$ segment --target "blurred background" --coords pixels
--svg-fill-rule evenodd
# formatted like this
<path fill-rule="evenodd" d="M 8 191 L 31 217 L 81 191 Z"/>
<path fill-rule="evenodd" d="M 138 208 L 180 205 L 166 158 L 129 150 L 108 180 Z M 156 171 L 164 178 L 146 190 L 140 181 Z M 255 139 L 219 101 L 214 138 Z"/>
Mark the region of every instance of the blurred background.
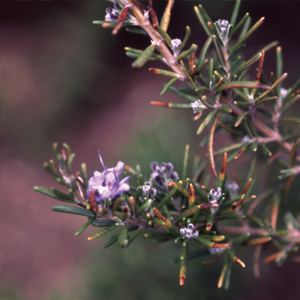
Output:
<path fill-rule="evenodd" d="M 143 49 L 149 45 L 148 37 L 135 35 L 122 29 L 114 38 L 110 30 L 92 24 L 92 20 L 104 20 L 105 8 L 113 5 L 105 1 L 1 1 L 1 88 L 2 112 L 1 191 L 2 195 L 1 216 L 1 287 L 3 299 L 54 299 L 142 299 L 186 299 L 191 297 L 201 299 L 299 299 L 300 289 L 298 282 L 299 265 L 286 262 L 281 268 L 271 264 L 261 266 L 261 279 L 254 279 L 252 270 L 253 252 L 248 249 L 239 251 L 238 255 L 249 268 L 243 269 L 234 265 L 230 291 L 217 290 L 217 283 L 223 262 L 207 266 L 199 260 L 190 261 L 185 287 L 180 287 L 178 281 L 179 265 L 171 261 L 179 256 L 180 250 L 171 243 L 157 245 L 141 236 L 129 248 L 121 249 L 115 245 L 103 251 L 102 246 L 107 237 L 88 242 L 87 237 L 96 232 L 97 228 L 89 228 L 81 235 L 75 238 L 74 234 L 86 220 L 82 217 L 52 212 L 51 207 L 62 203 L 35 192 L 32 186 L 57 187 L 52 177 L 45 172 L 42 166 L 44 162 L 54 158 L 52 147 L 53 142 L 69 144 L 76 155 L 72 170 L 78 170 L 81 163 L 86 161 L 89 175 L 102 168 L 96 151 L 100 150 L 106 166 L 113 167 L 120 160 L 131 166 L 140 164 L 144 174 L 150 174 L 149 164 L 154 160 L 172 162 L 180 173 L 185 145 L 191 144 L 191 157 L 198 153 L 203 158 L 207 149 L 201 150 L 198 143 L 202 138 L 195 134 L 198 123 L 193 121 L 193 112 L 170 110 L 150 105 L 150 101 L 184 102 L 171 93 L 159 97 L 161 89 L 168 79 L 148 72 L 147 68 L 154 65 L 150 61 L 142 70 L 131 69 L 131 60 L 125 56 L 124 46 Z M 258 31 L 249 39 L 244 57 L 249 58 L 266 44 L 278 39 L 283 49 L 284 71 L 290 73 L 283 86 L 288 88 L 299 77 L 300 61 L 299 1 L 243 1 L 238 20 L 248 11 L 253 23 L 263 16 L 267 18 Z M 190 1 L 176 1 L 172 11 L 172 18 L 168 33 L 173 38 L 184 38 L 186 24 L 191 27 L 192 33 L 188 46 L 194 42 L 201 47 L 207 37 L 198 21 L 192 8 L 201 1 Z M 213 20 L 230 19 L 234 1 L 205 1 L 200 2 Z M 265 73 L 275 72 L 275 48 L 266 54 L 264 69 Z M 155 0 L 153 7 L 161 18 L 166 1 Z M 243 175 L 247 170 L 247 165 L 243 168 L 240 163 L 230 166 L 236 174 Z M 295 188 L 291 208 L 299 209 L 299 192 Z M 261 190 L 269 183 L 267 178 L 261 178 L 258 183 Z M 299 113 L 296 105 L 289 114 L 295 116 Z"/>

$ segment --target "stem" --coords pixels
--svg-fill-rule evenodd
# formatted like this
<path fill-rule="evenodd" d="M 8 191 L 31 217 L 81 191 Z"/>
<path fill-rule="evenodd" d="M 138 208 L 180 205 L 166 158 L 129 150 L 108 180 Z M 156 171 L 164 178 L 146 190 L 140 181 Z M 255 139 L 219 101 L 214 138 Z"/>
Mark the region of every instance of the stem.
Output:
<path fill-rule="evenodd" d="M 166 64 L 180 76 L 179 78 L 180 80 L 188 82 L 188 80 L 183 70 L 179 64 L 176 61 L 166 45 L 163 38 L 162 37 L 153 27 L 149 21 L 148 16 L 143 14 L 140 10 L 140 9 L 133 5 L 130 8 L 132 12 L 140 24 L 141 28 L 143 28 L 148 34 L 152 40 L 154 45 L 156 46 L 156 48 L 163 56 Z"/>

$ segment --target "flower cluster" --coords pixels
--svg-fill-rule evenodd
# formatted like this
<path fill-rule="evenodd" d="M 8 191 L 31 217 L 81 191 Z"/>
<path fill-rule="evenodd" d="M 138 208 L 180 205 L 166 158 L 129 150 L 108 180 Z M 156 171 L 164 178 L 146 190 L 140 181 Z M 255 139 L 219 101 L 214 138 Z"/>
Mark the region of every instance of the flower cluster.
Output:
<path fill-rule="evenodd" d="M 154 188 L 150 188 L 152 187 L 151 182 L 149 182 L 149 181 L 145 183 L 142 187 L 142 192 L 143 198 L 149 199 L 153 200 L 155 197 L 157 193 L 157 190 Z"/>
<path fill-rule="evenodd" d="M 116 5 L 118 4 L 114 3 L 114 8 L 110 8 L 110 7 L 106 9 L 105 21 L 109 23 L 117 23 L 121 12 L 121 9 Z M 132 14 L 128 13 L 126 17 L 125 23 L 129 23 L 131 25 L 137 25 L 139 24 L 137 20 Z M 113 0 L 112 2 L 114 2 Z"/>
<path fill-rule="evenodd" d="M 202 103 L 200 99 L 197 100 L 197 101 L 190 103 L 190 105 L 192 108 L 194 113 L 198 113 L 202 111 L 202 110 L 206 108 L 206 106 L 202 104 Z"/>
<path fill-rule="evenodd" d="M 224 44 L 225 43 L 226 43 L 228 39 L 229 29 L 230 28 L 229 25 L 230 25 L 228 21 L 227 20 L 223 20 L 219 19 L 216 23 L 217 23 L 217 25 L 216 27 L 219 33 L 219 35 Z"/>
<path fill-rule="evenodd" d="M 199 233 L 198 231 L 194 230 L 194 225 L 191 223 L 189 223 L 187 227 L 186 229 L 186 227 L 182 227 L 180 230 L 181 235 L 185 238 L 190 239 L 190 238 L 194 238 L 198 237 Z"/>
<path fill-rule="evenodd" d="M 217 189 L 211 189 L 209 194 L 208 196 L 210 199 L 209 198 L 210 202 L 211 203 L 217 203 L 218 201 L 222 196 L 222 191 L 220 187 L 215 188 Z"/>
<path fill-rule="evenodd" d="M 171 42 L 172 48 L 174 55 L 178 55 L 180 53 L 180 49 L 179 49 L 182 43 L 183 42 L 179 39 L 172 39 Z"/>
<path fill-rule="evenodd" d="M 168 190 L 168 185 L 171 181 L 176 182 L 177 182 L 178 178 L 179 178 L 177 172 L 173 171 L 174 169 L 173 164 L 169 163 L 162 162 L 160 166 L 157 162 L 152 162 L 151 164 L 151 168 L 154 172 L 150 175 L 153 181 L 159 188 L 165 192 L 169 191 Z"/>

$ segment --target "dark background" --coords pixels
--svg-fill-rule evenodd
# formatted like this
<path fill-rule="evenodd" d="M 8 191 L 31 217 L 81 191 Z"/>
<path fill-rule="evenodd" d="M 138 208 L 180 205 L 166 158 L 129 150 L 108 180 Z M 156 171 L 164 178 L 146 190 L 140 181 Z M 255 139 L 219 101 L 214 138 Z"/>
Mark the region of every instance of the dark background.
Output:
<path fill-rule="evenodd" d="M 101 250 L 106 238 L 88 242 L 86 238 L 97 230 L 89 229 L 77 238 L 74 234 L 84 222 L 84 218 L 51 212 L 51 207 L 61 203 L 32 191 L 34 185 L 49 187 L 56 186 L 54 180 L 42 168 L 43 163 L 54 156 L 51 149 L 53 142 L 67 142 L 76 154 L 74 170 L 78 169 L 81 162 L 87 162 L 89 176 L 95 170 L 101 169 L 97 154 L 100 149 L 106 166 L 112 167 L 120 160 L 133 167 L 139 162 L 145 174 L 150 173 L 149 165 L 151 161 L 171 161 L 180 173 L 185 144 L 191 144 L 191 155 L 206 153 L 198 145 L 201 138 L 195 135 L 198 122 L 193 122 L 191 112 L 168 110 L 150 105 L 150 101 L 184 102 L 168 92 L 163 98 L 158 95 L 167 79 L 147 72 L 150 62 L 141 70 L 130 69 L 131 60 L 125 56 L 124 46 L 143 49 L 149 45 L 148 38 L 128 33 L 123 29 L 114 38 L 109 30 L 91 23 L 104 18 L 105 8 L 112 4 L 105 1 L 66 2 L 62 1 L 21 1 L 1 1 L 1 96 L 2 100 L 1 203 L 1 283 L 4 299 L 150 299 L 184 299 L 192 297 L 196 299 L 299 299 L 300 291 L 298 282 L 299 265 L 287 262 L 279 268 L 274 264 L 262 265 L 260 280 L 253 279 L 252 265 L 253 249 L 238 252 L 239 257 L 247 264 L 246 270 L 234 265 L 230 290 L 226 292 L 217 289 L 217 283 L 222 263 L 205 266 L 198 259 L 190 262 L 185 287 L 179 287 L 178 280 L 179 265 L 171 262 L 181 252 L 171 243 L 157 245 L 141 237 L 127 249 L 120 249 L 115 245 L 108 249 Z M 247 12 L 252 16 L 252 24 L 265 15 L 266 20 L 258 31 L 248 40 L 244 58 L 249 58 L 267 43 L 278 40 L 283 49 L 284 71 L 290 73 L 283 86 L 288 88 L 299 76 L 300 58 L 299 1 L 243 1 L 238 20 Z M 175 1 L 171 22 L 168 32 L 172 38 L 183 38 L 186 24 L 192 28 L 192 35 L 188 44 L 195 43 L 201 47 L 207 37 L 197 20 L 192 7 L 200 1 Z M 201 1 L 212 20 L 230 19 L 234 1 Z M 264 72 L 275 71 L 275 49 L 266 53 Z M 166 2 L 156 0 L 153 6 L 160 18 Z M 233 164 L 232 168 L 239 175 L 248 171 L 239 164 Z M 267 179 L 260 177 L 260 188 L 269 183 Z M 298 111 L 293 108 L 289 115 L 297 116 Z"/>

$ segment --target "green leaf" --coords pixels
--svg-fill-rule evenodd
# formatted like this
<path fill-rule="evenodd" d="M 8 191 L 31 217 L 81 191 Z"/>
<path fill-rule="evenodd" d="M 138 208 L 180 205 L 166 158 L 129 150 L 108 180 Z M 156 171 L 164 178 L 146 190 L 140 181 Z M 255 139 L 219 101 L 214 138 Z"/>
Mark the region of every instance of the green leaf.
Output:
<path fill-rule="evenodd" d="M 51 175 L 56 178 L 57 178 L 61 177 L 60 173 L 57 172 L 55 168 L 54 163 L 52 160 L 50 160 L 50 164 L 46 162 L 46 163 L 43 164 L 43 166 L 46 170 Z"/>
<path fill-rule="evenodd" d="M 184 39 L 182 43 L 179 47 L 179 50 L 183 49 L 188 41 L 191 33 L 191 30 L 189 26 L 186 26 L 186 33 Z"/>
<path fill-rule="evenodd" d="M 264 142 L 261 143 L 262 151 L 268 156 L 272 156 L 272 153 L 271 152 L 267 147 Z"/>
<path fill-rule="evenodd" d="M 105 249 L 114 244 L 118 239 L 118 234 L 116 234 L 112 236 L 103 244 L 102 248 Z"/>
<path fill-rule="evenodd" d="M 200 3 L 199 7 L 199 11 L 200 9 L 201 14 L 203 17 L 207 25 L 208 22 L 212 23 L 210 24 L 214 24 L 213 22 L 207 13 L 202 5 Z"/>
<path fill-rule="evenodd" d="M 241 142 L 239 143 L 237 143 L 226 146 L 219 149 L 215 151 L 214 150 L 214 155 L 219 155 L 225 153 L 223 152 L 227 152 L 242 148 L 244 144 Z"/>
<path fill-rule="evenodd" d="M 74 200 L 70 200 L 73 198 L 71 196 L 63 193 L 55 189 L 50 190 L 43 187 L 35 186 L 34 189 L 36 191 L 43 194 L 55 199 L 68 203 L 74 203 Z"/>
<path fill-rule="evenodd" d="M 75 156 L 75 153 L 73 153 L 68 157 L 67 164 L 67 168 L 69 172 L 70 174 L 71 172 L 71 168 L 72 162 Z"/>
<path fill-rule="evenodd" d="M 148 46 L 136 60 L 132 63 L 132 67 L 136 68 L 140 68 L 147 62 L 154 51 L 155 49 L 155 45 L 151 45 L 149 46 Z"/>
<path fill-rule="evenodd" d="M 276 75 L 278 80 L 282 75 L 283 73 L 283 69 L 282 54 L 281 47 L 277 47 L 276 50 Z M 279 97 L 280 94 L 280 90 L 282 86 L 281 82 L 276 88 L 276 92 Z"/>
<path fill-rule="evenodd" d="M 247 81 L 234 81 L 232 82 L 227 82 L 220 85 L 216 90 L 216 92 L 219 92 L 223 90 L 235 88 L 245 88 L 245 87 L 249 88 L 266 89 L 270 89 L 270 87 L 266 85 L 258 83 Z"/>
<path fill-rule="evenodd" d="M 184 93 L 180 91 L 176 88 L 172 86 L 168 89 L 172 92 L 182 98 L 190 102 L 194 102 L 198 100 L 197 98 L 191 96 Z"/>
<path fill-rule="evenodd" d="M 77 236 L 81 234 L 92 222 L 94 219 L 95 221 L 96 216 L 93 216 L 95 217 L 89 219 L 75 234 L 75 236 Z"/>
<path fill-rule="evenodd" d="M 192 44 L 190 48 L 190 49 L 187 50 L 179 54 L 176 59 L 177 61 L 188 56 L 193 52 L 197 50 L 198 46 L 196 44 Z"/>
<path fill-rule="evenodd" d="M 231 30 L 229 37 L 231 38 L 235 32 L 239 30 L 240 28 L 244 23 L 248 17 L 249 15 L 249 13 L 246 13 L 239 23 L 238 22 L 237 26 L 234 27 L 233 30 Z"/>
<path fill-rule="evenodd" d="M 230 279 L 232 267 L 232 260 L 229 260 L 228 267 L 225 275 L 224 282 L 224 289 L 227 290 L 229 289 Z"/>
<path fill-rule="evenodd" d="M 139 56 L 141 55 L 130 52 L 126 51 L 128 52 L 125 53 L 127 57 L 135 59 L 139 58 Z M 155 57 L 151 56 L 152 57 L 149 57 L 148 61 L 160 61 L 162 60 Z"/>
<path fill-rule="evenodd" d="M 279 110 L 280 112 L 281 113 L 282 113 L 286 110 L 293 104 L 298 100 L 300 99 L 300 95 L 296 95 L 295 97 L 290 100 Z"/>
<path fill-rule="evenodd" d="M 147 33 L 143 30 L 136 29 L 126 28 L 126 31 L 129 32 L 137 34 L 147 35 Z"/>
<path fill-rule="evenodd" d="M 208 76 L 209 82 L 212 82 L 213 78 L 214 62 L 212 58 L 211 58 L 209 62 L 208 71 Z"/>
<path fill-rule="evenodd" d="M 269 93 L 280 83 L 287 77 L 287 73 L 286 73 L 281 76 L 282 77 L 277 80 L 276 81 L 270 88 L 270 89 L 264 92 L 258 96 L 255 100 L 256 101 L 257 101 L 261 99 Z"/>
<path fill-rule="evenodd" d="M 177 77 L 172 79 L 166 84 L 165 85 L 163 89 L 160 94 L 161 96 L 165 94 L 172 85 L 174 83 L 179 79 Z"/>
<path fill-rule="evenodd" d="M 255 223 L 261 227 L 263 227 L 264 224 L 263 223 L 259 218 L 253 215 L 246 215 L 246 219 L 247 219 Z"/>
<path fill-rule="evenodd" d="M 218 112 L 217 110 L 212 110 L 214 111 L 209 112 L 207 116 L 206 116 L 204 120 L 199 127 L 197 131 L 197 135 L 201 134 L 203 131 L 212 120 L 214 119 Z"/>
<path fill-rule="evenodd" d="M 116 224 L 112 225 L 101 230 L 99 232 L 88 238 L 88 240 L 93 240 L 105 234 L 106 234 L 111 231 L 117 228 L 118 226 L 119 225 L 114 225 Z"/>
<path fill-rule="evenodd" d="M 144 204 L 140 206 L 136 213 L 137 218 L 138 217 L 142 214 L 144 210 L 149 208 L 151 204 L 152 200 L 150 199 L 148 200 L 144 203 Z"/>
<path fill-rule="evenodd" d="M 207 22 L 202 14 L 198 8 L 198 7 L 195 6 L 194 9 L 199 21 L 207 35 L 210 36 L 211 34 L 211 33 L 207 25 Z"/>
<path fill-rule="evenodd" d="M 51 191 L 59 197 L 63 199 L 70 200 L 70 203 L 74 203 L 74 201 L 72 196 L 68 194 L 66 194 L 54 188 L 51 188 Z"/>
<path fill-rule="evenodd" d="M 236 127 L 238 127 L 246 115 L 250 114 L 249 113 L 247 110 L 246 112 L 244 112 L 238 116 L 234 125 Z"/>
<path fill-rule="evenodd" d="M 177 186 L 174 186 L 170 192 L 169 190 L 169 192 L 160 202 L 157 206 L 157 209 L 159 209 L 163 207 L 171 198 L 177 191 L 178 190 Z"/>
<path fill-rule="evenodd" d="M 128 229 L 126 225 L 123 225 L 121 229 L 118 236 L 118 241 L 119 245 L 123 248 L 128 246 L 129 241 L 128 240 Z"/>
<path fill-rule="evenodd" d="M 195 191 L 200 197 L 202 201 L 208 202 L 207 198 L 204 194 L 200 189 L 191 179 L 187 178 L 187 182 L 191 183 L 193 186 Z M 202 167 L 203 166 L 203 170 L 207 163 L 207 161 L 205 161 L 204 164 L 200 166 L 201 170 L 202 170 L 201 166 Z M 200 170 L 199 174 L 201 172 Z"/>
<path fill-rule="evenodd" d="M 232 246 L 235 246 L 242 243 L 250 237 L 250 233 L 245 233 L 236 238 L 232 241 Z"/>
<path fill-rule="evenodd" d="M 94 213 L 88 210 L 82 208 L 70 206 L 59 205 L 61 206 L 56 206 L 52 207 L 52 210 L 57 212 L 68 213 L 73 214 L 80 215 L 88 217 L 93 217 L 95 216 Z"/>
<path fill-rule="evenodd" d="M 81 172 L 82 178 L 84 182 L 84 189 L 86 192 L 88 185 L 88 181 L 87 168 L 85 163 L 82 163 L 81 166 Z"/>
<path fill-rule="evenodd" d="M 211 247 L 215 247 L 215 244 L 217 243 L 207 240 L 206 238 L 202 238 L 199 234 L 198 237 L 197 237 L 193 239 L 200 243 L 204 245 L 204 246 Z M 221 248 L 227 247 L 229 245 L 227 244 L 218 244 L 220 247 Z"/>
<path fill-rule="evenodd" d="M 189 154 L 189 145 L 186 145 L 185 150 L 183 163 L 182 178 L 181 176 L 182 180 L 185 180 L 187 176 L 187 169 Z"/>
<path fill-rule="evenodd" d="M 93 220 L 92 225 L 96 227 L 107 227 L 112 225 L 116 223 L 116 221 L 115 220 L 107 219 L 106 219 L 102 218 L 104 219 L 99 219 Z"/>
<path fill-rule="evenodd" d="M 170 233 L 164 232 L 149 232 L 144 235 L 146 238 L 155 239 L 173 239 L 174 237 L 175 236 Z"/>
<path fill-rule="evenodd" d="M 242 36 L 234 46 L 235 47 L 233 47 L 228 51 L 229 55 L 231 53 L 241 44 L 258 28 L 263 22 L 265 18 L 264 17 L 262 18 L 251 27 L 247 33 Z"/>
<path fill-rule="evenodd" d="M 247 69 L 261 58 L 262 54 L 263 53 L 259 53 L 257 54 L 253 57 L 247 61 L 242 64 L 235 72 L 231 74 L 231 78 L 233 78 L 234 75 L 237 75 L 241 73 Z M 264 86 L 266 85 L 261 85 Z"/>
<path fill-rule="evenodd" d="M 164 40 L 167 45 L 171 48 L 172 46 L 171 39 L 170 37 L 164 29 L 160 26 L 159 25 L 156 29 L 156 30 L 161 36 Z"/>
<path fill-rule="evenodd" d="M 224 220 L 233 220 L 240 219 L 244 219 L 247 217 L 244 215 L 239 215 L 235 213 L 228 213 L 221 216 L 218 216 L 218 219 L 219 221 Z"/>
<path fill-rule="evenodd" d="M 212 38 L 215 49 L 216 54 L 220 63 L 223 68 L 225 68 L 225 65 L 223 56 L 221 47 L 218 42 L 217 39 L 218 38 L 214 35 L 213 34 Z M 209 78 L 210 80 L 210 75 Z M 210 81 L 212 81 L 211 79 Z"/>
<path fill-rule="evenodd" d="M 235 24 L 238 13 L 240 5 L 241 0 L 237 0 L 234 7 L 230 21 L 230 23 L 233 27 Z"/>
<path fill-rule="evenodd" d="M 140 233 L 141 233 L 142 229 L 143 228 L 138 228 L 138 229 L 134 231 L 130 234 L 128 236 L 128 245 L 132 242 L 133 242 L 134 239 L 137 238 Z"/>

